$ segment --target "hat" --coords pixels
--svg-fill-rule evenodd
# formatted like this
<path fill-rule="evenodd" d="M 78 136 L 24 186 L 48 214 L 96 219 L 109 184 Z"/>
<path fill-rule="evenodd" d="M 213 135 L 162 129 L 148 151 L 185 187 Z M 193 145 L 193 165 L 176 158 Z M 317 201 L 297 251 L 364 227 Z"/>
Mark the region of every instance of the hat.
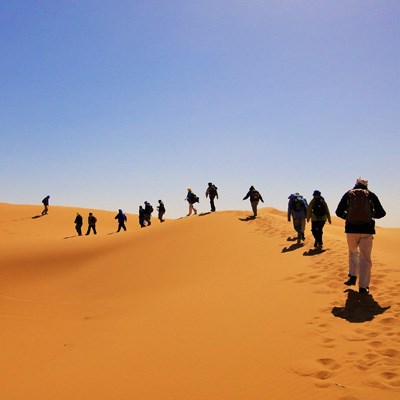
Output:
<path fill-rule="evenodd" d="M 190 188 L 186 189 L 190 192 L 193 190 Z"/>
<path fill-rule="evenodd" d="M 368 187 L 368 180 L 364 179 L 360 177 L 361 178 L 359 178 L 356 180 L 356 184 L 360 184 L 365 186 Z"/>
<path fill-rule="evenodd" d="M 313 193 L 313 196 L 320 196 L 321 194 L 321 192 L 317 190 L 316 189 Z"/>

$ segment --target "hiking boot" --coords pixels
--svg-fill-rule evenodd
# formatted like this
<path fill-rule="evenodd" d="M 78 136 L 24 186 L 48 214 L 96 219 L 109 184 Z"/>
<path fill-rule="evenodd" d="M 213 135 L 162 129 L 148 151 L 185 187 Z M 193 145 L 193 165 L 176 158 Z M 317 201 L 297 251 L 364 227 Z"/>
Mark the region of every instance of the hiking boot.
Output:
<path fill-rule="evenodd" d="M 359 291 L 359 293 L 362 294 L 367 294 L 369 293 L 369 289 L 368 287 L 366 288 L 361 288 L 360 286 Z"/>
<path fill-rule="evenodd" d="M 355 285 L 357 280 L 357 278 L 358 277 L 354 276 L 349 275 L 349 279 L 345 282 L 344 283 L 345 285 L 350 286 Z"/>

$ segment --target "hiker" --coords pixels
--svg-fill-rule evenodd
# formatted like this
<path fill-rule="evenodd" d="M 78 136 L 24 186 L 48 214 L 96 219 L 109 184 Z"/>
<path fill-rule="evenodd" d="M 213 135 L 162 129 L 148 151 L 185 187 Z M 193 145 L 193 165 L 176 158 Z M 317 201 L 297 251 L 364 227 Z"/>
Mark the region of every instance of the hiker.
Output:
<path fill-rule="evenodd" d="M 145 201 L 144 203 L 145 205 L 143 215 L 144 219 L 147 224 L 147 226 L 150 226 L 151 224 L 151 215 L 153 211 L 153 207 L 152 206 L 149 202 Z"/>
<path fill-rule="evenodd" d="M 193 192 L 191 188 L 188 188 L 187 191 L 188 191 L 185 201 L 187 201 L 189 205 L 189 208 L 187 216 L 190 216 L 194 211 L 194 214 L 197 214 L 197 210 L 194 206 L 195 202 L 199 202 L 199 198 Z"/>
<path fill-rule="evenodd" d="M 118 213 L 115 217 L 118 221 L 118 227 L 117 232 L 120 232 L 121 228 L 125 231 L 126 231 L 126 229 L 125 222 L 127 221 L 127 217 L 126 216 L 120 208 L 118 212 Z"/>
<path fill-rule="evenodd" d="M 75 228 L 79 236 L 82 236 L 82 231 L 83 219 L 82 217 L 78 212 L 74 221 L 75 225 Z"/>
<path fill-rule="evenodd" d="M 208 183 L 208 187 L 205 194 L 206 198 L 208 198 L 208 196 L 210 200 L 211 212 L 215 212 L 216 210 L 214 200 L 216 197 L 218 200 L 218 194 L 217 189 L 218 189 L 215 185 L 210 182 Z"/>
<path fill-rule="evenodd" d="M 146 226 L 145 224 L 144 211 L 143 207 L 141 206 L 139 206 L 139 213 L 138 215 L 139 219 L 139 223 L 142 228 Z"/>
<path fill-rule="evenodd" d="M 49 195 L 47 196 L 42 200 L 42 204 L 44 205 L 44 208 L 41 214 L 42 215 L 46 215 L 48 213 L 49 201 L 50 197 Z"/>
<path fill-rule="evenodd" d="M 313 198 L 307 208 L 307 222 L 311 221 L 311 231 L 315 240 L 314 244 L 314 248 L 321 250 L 323 246 L 323 228 L 327 220 L 331 225 L 331 218 L 328 206 L 326 202 L 322 196 L 320 191 L 316 190 L 313 193 Z"/>
<path fill-rule="evenodd" d="M 360 178 L 358 178 L 353 189 L 346 192 L 340 201 L 336 210 L 336 215 L 346 221 L 345 226 L 349 255 L 349 279 L 344 283 L 348 286 L 355 285 L 357 281 L 357 275 L 359 279 L 359 293 L 369 293 L 369 289 L 372 265 L 371 256 L 373 241 L 373 236 L 375 233 L 375 219 L 383 218 L 386 214 L 378 198 L 375 194 L 368 190 L 368 180 Z"/>
<path fill-rule="evenodd" d="M 97 234 L 96 229 L 96 225 L 97 219 L 90 211 L 88 218 L 88 229 L 86 235 L 89 235 L 91 230 L 93 230 L 93 232 L 95 235 Z"/>
<path fill-rule="evenodd" d="M 295 194 L 291 194 L 288 198 L 289 199 L 288 206 L 288 211 L 287 216 L 289 223 L 293 218 L 293 226 L 297 234 L 297 243 L 305 240 L 305 231 L 307 211 L 308 204 L 305 198 L 297 192 Z"/>
<path fill-rule="evenodd" d="M 263 203 L 264 201 L 261 195 L 254 187 L 255 186 L 251 186 L 249 189 L 248 194 L 247 192 L 246 196 L 242 199 L 245 200 L 250 197 L 250 201 L 252 209 L 254 215 L 252 216 L 257 217 L 257 209 L 260 199 Z"/>
<path fill-rule="evenodd" d="M 158 214 L 158 218 L 161 223 L 165 221 L 163 218 L 164 215 L 166 211 L 164 204 L 162 200 L 158 200 L 159 205 L 157 206 Z"/>

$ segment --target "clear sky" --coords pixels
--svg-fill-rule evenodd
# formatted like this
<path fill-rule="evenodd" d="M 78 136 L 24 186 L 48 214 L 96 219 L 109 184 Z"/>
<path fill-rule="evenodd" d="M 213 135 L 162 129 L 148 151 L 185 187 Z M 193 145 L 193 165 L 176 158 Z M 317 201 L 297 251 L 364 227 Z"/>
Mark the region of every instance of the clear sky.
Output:
<path fill-rule="evenodd" d="M 187 214 L 187 204 L 183 201 L 188 187 L 201 196 L 199 211 L 210 210 L 204 196 L 208 181 L 214 182 L 221 192 L 216 209 L 249 209 L 248 201 L 241 200 L 253 184 L 264 197 L 265 205 L 286 210 L 288 194 L 298 191 L 310 199 L 314 188 L 322 191 L 333 214 L 343 193 L 352 186 L 358 176 L 369 179 L 371 190 L 377 194 L 388 214 L 378 225 L 400 227 L 399 148 L 400 108 L 400 2 L 387 0 L 328 1 L 324 0 L 140 0 L 81 0 L 1 0 L 0 5 L 0 118 L 1 140 L 0 154 L 1 202 L 38 204 L 49 193 L 52 205 L 68 205 L 135 212 L 145 199 L 155 204 L 160 197 L 165 203 L 168 217 L 176 218 Z"/>

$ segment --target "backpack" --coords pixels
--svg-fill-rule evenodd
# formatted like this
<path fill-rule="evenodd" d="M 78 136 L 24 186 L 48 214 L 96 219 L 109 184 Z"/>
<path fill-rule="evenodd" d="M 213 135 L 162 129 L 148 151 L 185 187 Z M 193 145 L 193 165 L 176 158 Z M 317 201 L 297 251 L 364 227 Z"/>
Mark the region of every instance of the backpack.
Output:
<path fill-rule="evenodd" d="M 200 202 L 199 201 L 199 197 L 194 194 L 193 197 L 193 204 L 196 203 Z"/>
<path fill-rule="evenodd" d="M 292 206 L 293 210 L 298 212 L 303 210 L 304 208 L 305 210 L 305 205 L 303 199 L 299 196 L 297 196 L 292 198 Z"/>
<path fill-rule="evenodd" d="M 322 198 L 320 197 L 316 197 L 314 200 L 312 212 L 316 217 L 322 217 L 327 214 L 326 206 Z"/>
<path fill-rule="evenodd" d="M 215 185 L 211 185 L 209 188 L 208 192 L 210 196 L 216 196 L 217 194 L 217 187 Z"/>
<path fill-rule="evenodd" d="M 147 214 L 151 214 L 154 210 L 152 206 L 149 204 L 147 206 L 146 204 L 145 211 Z"/>
<path fill-rule="evenodd" d="M 368 223 L 372 220 L 371 209 L 371 203 L 369 193 L 369 191 L 364 189 L 353 189 L 348 192 L 348 196 L 347 211 L 346 221 L 355 224 L 361 224 Z"/>
<path fill-rule="evenodd" d="M 250 200 L 253 201 L 259 201 L 261 197 L 260 193 L 258 191 L 254 190 L 252 190 L 250 194 Z"/>

